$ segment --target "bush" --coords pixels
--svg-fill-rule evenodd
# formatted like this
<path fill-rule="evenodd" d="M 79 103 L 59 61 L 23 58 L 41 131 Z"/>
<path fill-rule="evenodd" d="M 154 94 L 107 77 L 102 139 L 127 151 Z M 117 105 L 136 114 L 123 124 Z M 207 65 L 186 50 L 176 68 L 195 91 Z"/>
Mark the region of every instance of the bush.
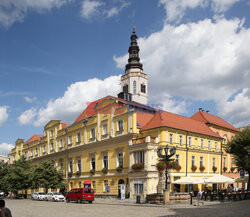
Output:
<path fill-rule="evenodd" d="M 140 163 L 136 163 L 132 165 L 132 169 L 135 170 L 140 170 L 144 168 L 144 164 Z"/>
<path fill-rule="evenodd" d="M 90 172 L 92 175 L 95 174 L 95 169 L 91 169 Z"/>

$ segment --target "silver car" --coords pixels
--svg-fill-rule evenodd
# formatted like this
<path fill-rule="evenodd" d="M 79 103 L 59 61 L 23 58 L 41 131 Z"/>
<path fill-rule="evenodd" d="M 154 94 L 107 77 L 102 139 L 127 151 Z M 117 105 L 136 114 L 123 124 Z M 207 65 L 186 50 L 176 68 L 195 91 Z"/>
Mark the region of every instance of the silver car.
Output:
<path fill-rule="evenodd" d="M 42 200 L 42 199 L 45 195 L 45 193 L 43 192 L 35 192 L 31 195 L 31 199 L 36 200 Z"/>
<path fill-rule="evenodd" d="M 46 199 L 49 201 L 60 201 L 64 202 L 65 198 L 63 195 L 57 192 L 50 192 L 46 195 Z"/>

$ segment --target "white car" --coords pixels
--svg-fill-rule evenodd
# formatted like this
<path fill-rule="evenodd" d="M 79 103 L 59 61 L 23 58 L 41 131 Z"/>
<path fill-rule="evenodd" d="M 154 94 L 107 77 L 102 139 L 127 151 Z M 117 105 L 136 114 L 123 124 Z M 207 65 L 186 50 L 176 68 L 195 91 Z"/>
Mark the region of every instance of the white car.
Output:
<path fill-rule="evenodd" d="M 43 192 L 35 192 L 31 195 L 31 199 L 36 200 L 43 200 L 41 199 L 45 197 L 45 193 Z"/>
<path fill-rule="evenodd" d="M 42 192 L 39 192 L 38 199 L 39 200 L 46 200 L 46 194 Z"/>
<path fill-rule="evenodd" d="M 65 198 L 63 195 L 57 192 L 50 192 L 46 195 L 46 199 L 49 201 L 60 201 L 64 202 Z"/>

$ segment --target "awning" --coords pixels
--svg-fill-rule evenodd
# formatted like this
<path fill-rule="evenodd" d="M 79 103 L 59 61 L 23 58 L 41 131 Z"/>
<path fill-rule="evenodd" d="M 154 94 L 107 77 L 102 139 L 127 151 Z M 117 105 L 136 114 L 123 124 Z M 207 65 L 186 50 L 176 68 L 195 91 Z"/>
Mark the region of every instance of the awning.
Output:
<path fill-rule="evenodd" d="M 203 184 L 205 183 L 204 180 L 205 179 L 193 177 L 187 176 L 189 177 L 185 177 L 177 180 L 172 183 L 175 184 Z"/>
<path fill-rule="evenodd" d="M 218 174 L 214 176 L 206 179 L 205 182 L 206 183 L 226 183 L 231 184 L 235 182 L 235 180 L 231 178 Z"/>

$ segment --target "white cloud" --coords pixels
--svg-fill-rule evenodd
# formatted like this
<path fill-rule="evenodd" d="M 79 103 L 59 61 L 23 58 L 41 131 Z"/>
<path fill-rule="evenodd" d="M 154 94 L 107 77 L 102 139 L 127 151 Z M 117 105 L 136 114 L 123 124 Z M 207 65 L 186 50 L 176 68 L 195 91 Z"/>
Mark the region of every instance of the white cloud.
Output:
<path fill-rule="evenodd" d="M 8 119 L 8 115 L 7 111 L 8 107 L 6 106 L 0 106 L 0 126 L 2 126 L 4 122 Z"/>
<path fill-rule="evenodd" d="M 115 96 L 119 93 L 120 89 L 120 76 L 112 76 L 102 80 L 95 78 L 87 81 L 79 82 L 74 83 L 69 86 L 62 97 L 56 99 L 52 99 L 48 102 L 46 107 L 38 109 L 31 108 L 20 115 L 19 120 L 20 124 L 32 124 L 36 126 L 42 126 L 49 121 L 54 119 L 62 120 L 68 123 L 72 123 L 77 117 L 86 107 L 87 103 L 97 100 L 99 98 L 109 95 Z"/>
<path fill-rule="evenodd" d="M 28 11 L 35 11 L 41 13 L 45 11 L 48 11 L 55 7 L 55 8 L 59 8 L 63 5 L 67 3 L 73 1 L 71 0 L 1 0 L 0 3 L 0 23 L 3 27 L 7 28 L 13 24 L 15 22 L 22 22 Z"/>
<path fill-rule="evenodd" d="M 241 0 L 212 0 L 212 7 L 213 11 L 214 11 L 218 13 L 223 13 L 230 9 L 234 4 L 240 1 Z"/>
<path fill-rule="evenodd" d="M 31 103 L 37 100 L 37 97 L 32 97 L 24 96 L 25 101 L 29 103 Z"/>
<path fill-rule="evenodd" d="M 242 20 L 237 19 L 231 20 L 227 20 L 223 18 L 214 22 L 209 19 L 203 20 L 196 23 L 189 23 L 176 26 L 165 24 L 161 31 L 153 33 L 147 37 L 138 40 L 141 52 L 141 59 L 144 65 L 144 72 L 148 74 L 149 78 L 149 93 L 152 100 L 156 103 L 155 96 L 159 97 L 158 103 L 165 100 L 161 97 L 167 94 L 172 97 L 180 97 L 185 99 L 200 100 L 214 100 L 217 105 L 221 101 L 226 102 L 236 91 L 249 87 L 250 81 L 250 29 L 244 27 Z M 124 68 L 128 58 L 124 56 L 118 57 L 113 57 L 119 67 Z M 235 125 L 240 119 L 233 120 Z M 182 102 L 175 102 L 178 103 L 186 103 Z"/>
<path fill-rule="evenodd" d="M 12 148 L 14 148 L 14 145 L 6 143 L 1 143 L 0 146 L 0 154 L 3 155 L 9 154 Z"/>
<path fill-rule="evenodd" d="M 111 6 L 108 6 L 108 1 L 94 0 L 83 0 L 82 5 L 81 12 L 81 16 L 87 19 L 89 19 L 93 17 L 101 16 L 105 18 L 110 18 L 120 13 L 122 10 L 130 5 L 130 2 L 123 0 L 111 1 Z"/>
<path fill-rule="evenodd" d="M 21 114 L 18 118 L 18 120 L 19 124 L 24 125 L 30 124 L 32 123 L 34 118 L 37 114 L 37 110 L 36 109 L 32 107 L 33 108 L 31 108 L 28 110 L 27 110 Z"/>
<path fill-rule="evenodd" d="M 240 93 L 236 95 L 232 101 L 220 101 L 217 106 L 218 108 L 219 114 L 224 117 L 227 117 L 232 123 L 236 123 L 236 125 L 237 127 L 249 125 L 250 121 L 250 89 L 248 88 L 244 88 Z"/>
<path fill-rule="evenodd" d="M 103 5 L 103 2 L 97 1 L 84 0 L 82 3 L 81 15 L 85 18 L 88 19 L 92 16 L 93 16 L 99 13 L 99 9 L 97 9 Z"/>
<path fill-rule="evenodd" d="M 159 3 L 160 6 L 163 5 L 166 11 L 167 19 L 169 21 L 173 21 L 175 20 L 180 21 L 180 20 L 185 14 L 186 10 L 191 9 L 193 9 L 197 7 L 205 7 L 209 4 L 208 0 L 160 0 Z"/>

